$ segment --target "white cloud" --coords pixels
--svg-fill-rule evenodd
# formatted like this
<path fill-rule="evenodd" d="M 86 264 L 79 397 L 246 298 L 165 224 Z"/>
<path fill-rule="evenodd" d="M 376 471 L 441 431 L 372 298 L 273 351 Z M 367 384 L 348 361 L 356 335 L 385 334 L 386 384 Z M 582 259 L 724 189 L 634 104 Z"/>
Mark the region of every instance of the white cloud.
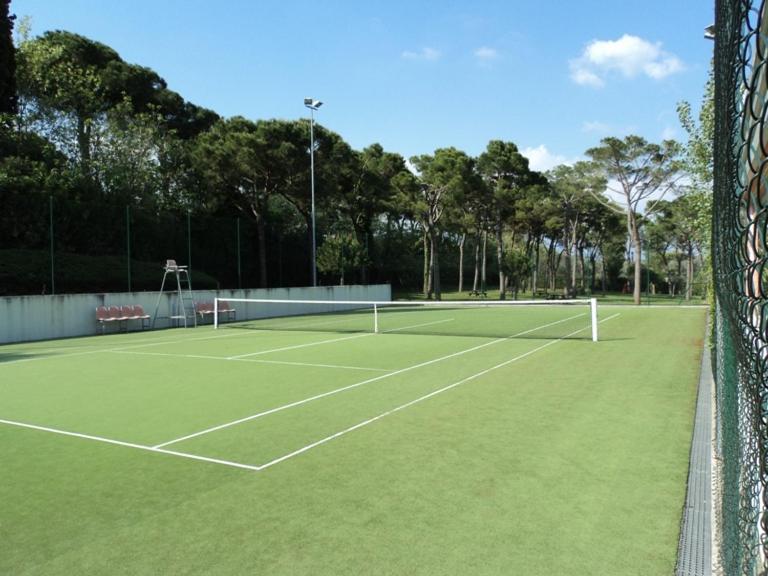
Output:
<path fill-rule="evenodd" d="M 674 127 L 670 126 L 666 126 L 663 130 L 661 136 L 663 140 L 670 140 L 677 139 L 678 135 L 678 130 Z"/>
<path fill-rule="evenodd" d="M 437 50 L 430 47 L 423 47 L 420 51 L 416 52 L 410 51 L 405 51 L 401 53 L 401 57 L 408 60 L 418 60 L 433 61 L 438 60 L 441 56 L 441 52 Z"/>
<path fill-rule="evenodd" d="M 611 132 L 611 127 L 607 124 L 602 122 L 596 121 L 585 121 L 582 125 L 582 131 L 587 133 L 591 133 L 606 134 Z"/>
<path fill-rule="evenodd" d="M 598 76 L 594 73 L 584 68 L 574 66 L 573 61 L 571 64 L 571 77 L 577 84 L 600 88 L 604 86 L 605 82 Z"/>
<path fill-rule="evenodd" d="M 570 61 L 571 79 L 578 84 L 601 88 L 605 83 L 605 76 L 615 72 L 632 79 L 642 74 L 657 81 L 684 70 L 683 61 L 674 55 L 664 51 L 660 42 L 653 43 L 636 36 L 625 34 L 617 40 L 594 40 L 587 45 L 580 57 Z"/>
<path fill-rule="evenodd" d="M 555 166 L 563 164 L 570 165 L 574 164 L 579 159 L 570 158 L 550 152 L 544 143 L 536 147 L 528 147 L 520 150 L 521 154 L 528 158 L 529 162 L 529 166 L 531 170 L 540 171 L 545 171 L 554 168 Z"/>
<path fill-rule="evenodd" d="M 599 121 L 583 121 L 581 128 L 581 132 L 593 134 L 601 137 L 604 136 L 609 135 L 617 137 L 623 137 L 630 134 L 636 133 L 638 130 L 637 126 L 633 125 L 625 125 L 623 126 L 610 124 Z"/>
<path fill-rule="evenodd" d="M 495 49 L 488 47 L 483 46 L 479 48 L 474 51 L 474 55 L 479 62 L 483 63 L 488 63 L 498 58 L 498 53 Z"/>

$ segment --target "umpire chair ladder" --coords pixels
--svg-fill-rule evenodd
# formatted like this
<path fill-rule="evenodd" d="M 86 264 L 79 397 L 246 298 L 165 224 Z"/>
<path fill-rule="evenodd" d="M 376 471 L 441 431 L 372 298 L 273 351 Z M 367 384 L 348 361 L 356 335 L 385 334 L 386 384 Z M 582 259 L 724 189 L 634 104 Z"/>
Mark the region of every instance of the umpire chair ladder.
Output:
<path fill-rule="evenodd" d="M 152 324 L 153 329 L 158 319 L 168 319 L 170 327 L 183 325 L 184 327 L 197 326 L 197 315 L 187 266 L 178 265 L 175 260 L 170 259 L 166 261 L 162 283 L 153 315 Z M 158 316 L 159 310 L 164 292 L 165 285 L 169 275 L 175 276 L 176 283 L 175 297 L 170 295 L 169 316 Z"/>

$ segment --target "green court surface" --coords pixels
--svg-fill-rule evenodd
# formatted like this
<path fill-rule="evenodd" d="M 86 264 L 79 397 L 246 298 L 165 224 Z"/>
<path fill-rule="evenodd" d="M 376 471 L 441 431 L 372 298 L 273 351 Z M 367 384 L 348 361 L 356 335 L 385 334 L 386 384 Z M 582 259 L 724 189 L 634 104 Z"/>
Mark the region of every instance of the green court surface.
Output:
<path fill-rule="evenodd" d="M 1 346 L 0 360 L 0 575 L 130 574 L 268 574 L 272 575 L 447 574 L 672 574 L 674 567 L 687 472 L 705 315 L 704 308 L 600 307 L 600 342 L 591 342 L 588 308 L 547 306 L 534 308 L 402 309 L 380 314 L 380 333 L 372 334 L 369 311 L 234 324 L 215 331 L 211 326 Z"/>

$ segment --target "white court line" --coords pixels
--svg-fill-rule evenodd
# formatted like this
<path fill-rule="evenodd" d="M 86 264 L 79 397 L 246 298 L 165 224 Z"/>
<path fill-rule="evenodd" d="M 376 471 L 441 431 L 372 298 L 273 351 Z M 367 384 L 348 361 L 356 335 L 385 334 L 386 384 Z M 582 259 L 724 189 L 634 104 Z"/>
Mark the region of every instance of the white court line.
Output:
<path fill-rule="evenodd" d="M 0 362 L 0 367 L 7 365 L 23 362 L 39 361 L 46 360 L 107 352 L 119 351 L 155 345 L 180 343 L 245 335 L 248 332 L 236 332 L 228 334 L 222 334 L 214 336 L 168 340 L 159 340 L 155 338 L 148 339 L 140 342 L 124 346 L 120 346 L 116 348 L 111 346 L 81 346 L 81 348 L 91 348 L 86 351 L 51 355 L 42 357 L 34 356 L 34 351 L 29 355 L 33 356 L 29 358 L 21 358 L 5 362 Z M 55 348 L 45 349 L 55 351 Z"/>
<path fill-rule="evenodd" d="M 251 320 L 246 320 L 243 322 L 260 322 L 256 325 L 256 329 L 265 330 L 280 330 L 284 328 L 290 330 L 295 330 L 298 328 L 300 332 L 302 327 L 323 326 L 332 324 L 347 323 L 349 322 L 349 318 L 339 318 L 331 320 L 327 319 L 321 321 L 317 320 L 312 322 L 303 321 L 300 319 L 305 319 L 307 315 L 297 315 L 294 321 L 275 324 L 268 324 L 269 318 L 255 318 Z"/>
<path fill-rule="evenodd" d="M 430 397 L 501 367 L 544 348 L 570 336 L 570 334 L 556 341 L 553 341 L 520 356 L 493 367 L 417 399 L 388 411 L 295 451 L 261 465 L 250 465 L 227 460 L 212 458 L 176 451 L 163 449 L 163 445 L 149 446 L 110 439 L 102 437 L 66 431 L 54 428 L 41 426 L 4 419 L 0 419 L 0 423 L 8 425 L 100 442 L 115 445 L 190 459 L 253 471 L 260 471 L 348 433 Z M 601 323 L 621 315 L 618 313 L 599 322 Z M 519 336 L 550 325 L 544 326 L 520 333 Z M 483 346 L 508 339 L 506 338 L 484 344 Z M 571 334 L 579 333 L 587 328 L 583 328 Z M 559 321 L 551 324 L 563 322 Z"/>
<path fill-rule="evenodd" d="M 225 358 L 228 360 L 239 360 L 244 358 L 276 352 L 299 349 L 324 344 L 342 341 L 375 335 L 372 332 L 370 333 L 358 334 L 337 338 L 312 342 L 303 344 L 265 350 L 246 354 L 232 356 Z"/>
<path fill-rule="evenodd" d="M 354 335 L 313 342 L 297 345 L 278 348 L 251 353 L 227 357 L 226 360 L 239 360 L 244 358 L 276 352 L 298 349 L 324 344 L 342 341 L 369 336 L 376 335 L 372 332 Z M 453 319 L 445 319 L 443 320 L 408 326 L 396 329 L 383 331 L 383 333 L 387 333 L 396 331 L 403 330 L 451 321 Z"/>
<path fill-rule="evenodd" d="M 260 471 L 298 455 L 361 428 L 416 404 L 485 375 L 489 373 L 533 354 L 587 329 L 589 327 L 580 329 L 558 339 L 546 343 L 536 348 L 458 381 L 431 392 L 413 400 L 349 427 L 268 462 L 260 465 L 256 468 Z M 620 312 L 600 321 L 601 323 L 619 316 Z"/>
<path fill-rule="evenodd" d="M 577 315 L 521 332 L 509 337 L 497 339 L 438 358 L 427 361 L 359 382 L 319 394 L 287 404 L 206 429 L 156 445 L 155 448 L 159 448 L 187 440 L 237 425 L 298 406 L 333 395 L 426 366 L 452 358 L 480 349 L 554 325 L 586 315 L 582 313 Z"/>
<path fill-rule="evenodd" d="M 650 304 L 652 305 L 644 304 L 637 305 L 631 304 L 599 304 L 600 308 L 622 308 L 630 310 L 653 309 L 664 309 L 668 310 L 683 309 L 708 309 L 710 306 L 706 304 L 694 305 L 696 304 L 686 305 L 669 304 L 665 305 L 661 304 Z"/>
<path fill-rule="evenodd" d="M 234 359 L 235 361 L 255 363 L 285 365 L 304 367 L 333 368 L 365 371 L 388 372 L 390 369 L 329 364 L 311 363 L 284 361 L 253 359 L 244 358 L 240 359 Z M 166 357 L 177 358 L 184 358 L 212 360 L 229 362 L 233 360 L 225 357 L 200 355 L 149 352 L 126 350 L 109 350 L 108 352 L 119 354 Z"/>
<path fill-rule="evenodd" d="M 429 322 L 418 324 L 397 328 L 389 329 L 382 331 L 382 333 L 391 333 L 416 328 L 444 323 L 454 321 L 454 318 L 449 318 L 441 320 Z"/>
<path fill-rule="evenodd" d="M 259 470 L 258 466 L 249 465 L 226 460 L 212 458 L 174 451 L 160 449 L 153 447 L 91 435 L 67 431 L 54 428 L 41 426 L 15 421 L 0 419 L 0 423 L 8 425 L 52 433 L 67 436 L 90 440 L 115 445 L 153 452 L 171 455 L 191 459 L 255 471 Z"/>
<path fill-rule="evenodd" d="M 87 351 L 45 356 L 37 356 L 26 358 L 21 358 L 4 362 L 0 362 L 0 367 L 21 363 L 36 361 L 48 360 L 58 358 L 70 357 L 77 356 L 101 353 L 106 349 L 96 349 Z"/>

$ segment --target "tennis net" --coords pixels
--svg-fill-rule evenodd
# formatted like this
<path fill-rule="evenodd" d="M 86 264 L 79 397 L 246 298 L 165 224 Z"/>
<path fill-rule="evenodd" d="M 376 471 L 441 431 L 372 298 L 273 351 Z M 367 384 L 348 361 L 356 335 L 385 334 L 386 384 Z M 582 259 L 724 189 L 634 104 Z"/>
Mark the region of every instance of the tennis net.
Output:
<path fill-rule="evenodd" d="M 214 303 L 214 327 L 219 328 L 232 328 L 262 330 L 295 331 L 403 333 L 407 334 L 469 336 L 500 338 L 565 339 L 598 339 L 596 299 L 585 299 L 550 301 L 379 301 L 281 300 L 259 299 L 216 299 Z"/>

